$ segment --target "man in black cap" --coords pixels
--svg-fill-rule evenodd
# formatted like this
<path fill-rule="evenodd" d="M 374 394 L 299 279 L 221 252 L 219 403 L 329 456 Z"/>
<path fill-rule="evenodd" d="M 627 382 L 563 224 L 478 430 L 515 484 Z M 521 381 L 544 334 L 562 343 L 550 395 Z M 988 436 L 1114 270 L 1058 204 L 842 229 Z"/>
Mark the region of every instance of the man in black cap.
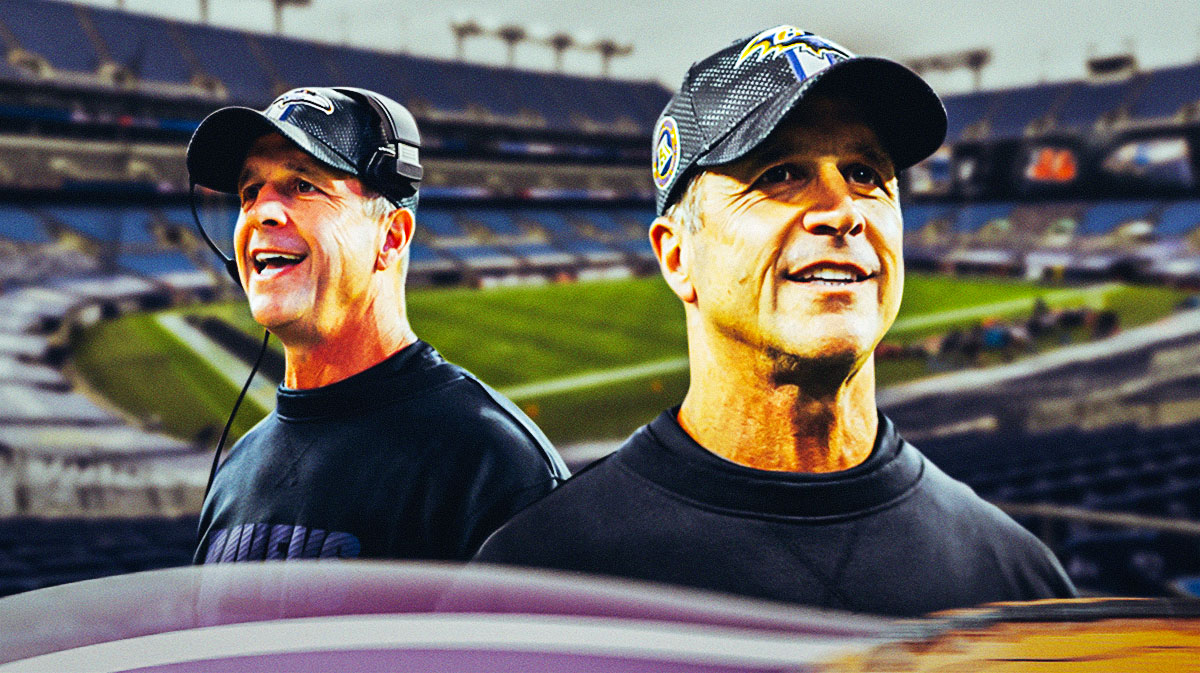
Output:
<path fill-rule="evenodd" d="M 335 557 L 469 559 L 485 537 L 516 511 L 552 490 L 569 473 L 545 436 L 515 405 L 439 354 L 414 334 L 405 311 L 405 280 L 421 175 L 416 124 L 405 107 L 373 92 L 348 88 L 305 88 L 284 93 L 263 112 L 230 106 L 213 113 L 195 131 L 186 158 L 193 183 L 239 196 L 241 206 L 233 241 L 236 255 L 229 268 L 246 292 L 252 316 L 283 343 L 286 365 L 275 409 L 236 444 L 216 476 L 202 509 L 196 562 Z"/>
<path fill-rule="evenodd" d="M 633 434 L 619 450 L 519 514 L 484 543 L 477 560 L 609 574 L 861 612 L 909 616 L 992 601 L 1073 596 L 1074 588 L 1051 553 L 1027 531 L 923 458 L 876 408 L 873 350 L 897 316 L 903 282 L 902 229 L 896 174 L 934 152 L 944 139 L 947 119 L 939 98 L 919 77 L 893 61 L 856 57 L 836 44 L 791 26 L 778 26 L 736 42 L 693 66 L 659 119 L 652 144 L 658 215 L 649 232 L 664 278 L 685 306 L 691 379 L 685 400 Z"/>

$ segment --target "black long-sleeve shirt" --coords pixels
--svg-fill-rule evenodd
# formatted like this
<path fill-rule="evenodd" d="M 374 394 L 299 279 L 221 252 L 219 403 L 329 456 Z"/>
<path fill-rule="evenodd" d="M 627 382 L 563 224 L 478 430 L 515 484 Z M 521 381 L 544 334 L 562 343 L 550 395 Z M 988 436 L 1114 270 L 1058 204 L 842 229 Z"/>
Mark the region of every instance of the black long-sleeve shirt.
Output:
<path fill-rule="evenodd" d="M 584 470 L 548 496 L 517 515 L 486 542 L 476 557 L 480 561 L 561 569 L 671 583 L 757 597 L 860 612 L 910 616 L 988 602 L 1075 596 L 1075 589 L 1054 556 L 1040 541 L 966 486 L 947 476 L 898 435 L 890 421 L 880 414 L 879 434 L 870 457 L 862 465 L 836 473 L 802 474 L 758 470 L 727 461 L 697 444 L 678 424 L 674 408 L 634 433 L 617 452 Z"/>
<path fill-rule="evenodd" d="M 196 563 L 294 558 L 339 557 L 468 560 L 485 538 L 515 512 L 546 494 L 570 474 L 549 441 L 517 407 L 458 366 L 448 363 L 429 345 L 420 340 L 370 369 L 328 386 L 302 390 L 279 388 L 276 409 L 238 442 L 219 471 L 201 513 Z"/>

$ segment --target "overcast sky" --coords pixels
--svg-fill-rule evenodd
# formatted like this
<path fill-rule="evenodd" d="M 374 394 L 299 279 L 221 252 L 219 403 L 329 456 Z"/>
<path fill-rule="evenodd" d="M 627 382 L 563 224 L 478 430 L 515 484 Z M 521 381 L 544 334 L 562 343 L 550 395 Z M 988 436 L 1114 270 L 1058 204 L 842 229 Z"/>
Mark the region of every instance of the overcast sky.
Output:
<path fill-rule="evenodd" d="M 994 62 L 983 73 L 983 86 L 989 87 L 1082 77 L 1088 53 L 1107 55 L 1131 49 L 1145 68 L 1200 60 L 1200 0 L 1081 0 L 990 0 L 931 0 L 832 2 L 762 1 L 749 3 L 714 0 L 561 0 L 554 2 L 502 0 L 439 2 L 404 0 L 311 0 L 310 6 L 284 9 L 284 35 L 445 58 L 456 56 L 450 22 L 472 17 L 486 24 L 516 23 L 544 33 L 566 31 L 585 38 L 608 37 L 633 46 L 633 55 L 613 62 L 613 76 L 661 81 L 674 89 L 691 62 L 736 39 L 785 22 L 821 34 L 859 53 L 903 59 L 977 47 L 991 48 Z M 274 28 L 271 0 L 208 0 L 212 24 L 268 32 Z M 125 10 L 198 21 L 199 0 L 124 0 Z M 496 39 L 478 38 L 467 44 L 467 60 L 493 64 L 505 63 L 505 46 Z M 551 69 L 553 56 L 544 46 L 524 45 L 517 48 L 517 65 L 535 69 Z M 600 58 L 594 53 L 573 53 L 566 61 L 568 72 L 598 74 Z M 965 74 L 927 77 L 942 93 L 970 89 L 970 78 Z M 80 0 L 86 4 L 115 8 L 118 0 Z"/>

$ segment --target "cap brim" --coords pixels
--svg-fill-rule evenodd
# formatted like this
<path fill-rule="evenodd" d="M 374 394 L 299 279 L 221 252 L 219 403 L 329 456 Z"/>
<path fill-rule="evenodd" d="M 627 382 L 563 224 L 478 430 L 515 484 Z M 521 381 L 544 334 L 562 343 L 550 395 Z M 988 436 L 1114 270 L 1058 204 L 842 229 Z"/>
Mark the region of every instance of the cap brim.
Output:
<path fill-rule="evenodd" d="M 924 80 L 901 64 L 881 58 L 859 57 L 837 63 L 795 85 L 793 89 L 762 104 L 744 118 L 697 159 L 694 165 L 713 166 L 728 163 L 743 157 L 763 142 L 787 115 L 811 93 L 831 94 L 855 102 L 899 171 L 912 166 L 935 152 L 944 141 L 947 127 L 946 113 L 940 99 Z"/>
<path fill-rule="evenodd" d="M 240 174 L 247 155 L 254 142 L 267 133 L 278 133 L 307 153 L 331 167 L 352 174 L 356 174 L 356 167 L 296 126 L 275 120 L 254 109 L 243 107 L 226 107 L 212 113 L 203 120 L 194 133 L 189 143 L 186 155 L 186 163 L 192 181 L 207 188 L 226 193 L 236 193 Z"/>

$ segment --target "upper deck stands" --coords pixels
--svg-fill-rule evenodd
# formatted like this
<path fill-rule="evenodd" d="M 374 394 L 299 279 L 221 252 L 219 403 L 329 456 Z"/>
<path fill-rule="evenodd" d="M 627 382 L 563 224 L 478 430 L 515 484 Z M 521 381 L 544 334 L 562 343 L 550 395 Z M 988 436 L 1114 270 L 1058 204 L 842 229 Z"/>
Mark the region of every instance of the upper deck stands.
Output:
<path fill-rule="evenodd" d="M 247 40 L 247 33 L 243 32 L 190 24 L 179 24 L 179 29 L 191 48 L 192 53 L 197 55 L 204 72 L 219 79 L 228 90 L 231 102 L 258 105 L 273 98 L 275 91 L 273 78 L 265 71 L 259 58 L 253 53 Z"/>
<path fill-rule="evenodd" d="M 21 47 L 42 57 L 55 69 L 78 72 L 93 72 L 99 67 L 99 58 L 93 44 L 80 23 L 74 5 L 55 2 L 35 2 L 31 0 L 0 0 L 0 19 Z"/>
<path fill-rule="evenodd" d="M 1056 100 L 1065 94 L 1066 86 L 1062 84 L 1044 84 L 1036 86 L 999 91 L 995 102 L 996 110 L 991 119 L 989 137 L 997 139 L 1022 137 L 1032 123 L 1047 116 Z"/>
<path fill-rule="evenodd" d="M 158 19 L 101 8 L 90 8 L 91 21 L 100 37 L 105 42 L 112 60 L 128 69 L 134 76 L 149 81 L 183 84 L 189 83 L 193 77 L 192 66 L 187 62 L 171 34 L 173 27 Z"/>
<path fill-rule="evenodd" d="M 1200 63 L 1184 66 L 1151 71 L 1145 75 L 1144 84 L 1138 99 L 1130 106 L 1130 116 L 1139 120 L 1167 119 L 1175 116 L 1187 105 L 1192 105 L 1200 102 Z"/>

